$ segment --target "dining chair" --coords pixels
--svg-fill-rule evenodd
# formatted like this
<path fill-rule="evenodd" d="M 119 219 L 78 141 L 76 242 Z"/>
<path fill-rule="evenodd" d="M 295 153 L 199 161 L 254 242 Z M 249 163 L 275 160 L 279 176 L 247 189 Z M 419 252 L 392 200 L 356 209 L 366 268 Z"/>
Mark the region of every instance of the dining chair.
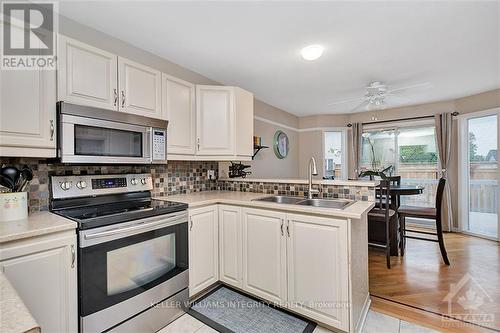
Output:
<path fill-rule="evenodd" d="M 382 179 L 389 181 L 391 187 L 396 186 L 400 186 L 401 184 L 401 176 L 386 176 Z M 389 202 L 392 209 L 396 209 L 399 205 L 399 196 L 394 196 L 394 195 L 389 197 L 390 201 Z M 378 190 L 376 194 L 376 200 L 380 196 L 380 192 Z M 379 207 L 379 205 L 377 202 L 376 206 Z M 393 200 L 395 201 L 393 203 L 392 199 Z"/>
<path fill-rule="evenodd" d="M 446 265 L 450 265 L 450 264 L 445 247 L 443 235 L 441 214 L 443 201 L 443 195 L 446 182 L 446 178 L 441 178 L 439 181 L 436 194 L 435 208 L 408 206 L 400 206 L 398 210 L 399 220 L 401 256 L 403 256 L 405 251 L 406 243 L 407 238 L 427 241 L 438 242 L 441 254 Z M 406 229 L 406 217 L 422 218 L 435 220 L 436 224 L 436 233 L 418 230 Z M 407 235 L 407 232 L 428 235 L 435 236 L 438 238 L 429 238 Z"/>
<path fill-rule="evenodd" d="M 377 228 L 370 228 L 370 225 L 376 225 L 374 224 L 384 223 L 385 229 L 384 227 L 385 232 L 384 243 L 379 243 L 369 242 L 369 245 L 374 247 L 381 248 L 385 249 L 387 268 L 391 269 L 390 256 L 390 246 L 391 242 L 390 227 L 391 219 L 396 218 L 396 212 L 390 208 L 390 181 L 386 180 L 381 180 L 379 186 L 379 194 L 378 199 L 377 206 L 372 209 L 368 214 L 369 229 L 375 230 Z"/>

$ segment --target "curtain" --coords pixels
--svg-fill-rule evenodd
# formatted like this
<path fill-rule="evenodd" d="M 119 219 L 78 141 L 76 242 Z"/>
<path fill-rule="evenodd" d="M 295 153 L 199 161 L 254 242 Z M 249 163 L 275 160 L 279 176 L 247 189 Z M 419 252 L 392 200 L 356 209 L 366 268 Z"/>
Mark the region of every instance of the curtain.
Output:
<path fill-rule="evenodd" d="M 451 231 L 452 227 L 452 218 L 451 195 L 449 180 L 447 176 L 451 153 L 452 145 L 452 113 L 435 114 L 436 138 L 437 149 L 439 157 L 440 176 L 447 179 L 443 196 L 442 222 L 443 230 L 446 231 Z"/>
<path fill-rule="evenodd" d="M 352 164 L 351 179 L 357 179 L 359 174 L 359 168 L 361 151 L 362 139 L 362 123 L 353 123 L 351 128 L 352 154 Z"/>

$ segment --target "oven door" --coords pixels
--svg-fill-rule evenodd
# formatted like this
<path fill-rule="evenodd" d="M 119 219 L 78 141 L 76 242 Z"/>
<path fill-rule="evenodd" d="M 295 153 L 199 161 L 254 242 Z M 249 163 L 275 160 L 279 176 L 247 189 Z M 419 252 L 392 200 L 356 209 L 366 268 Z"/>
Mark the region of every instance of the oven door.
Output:
<path fill-rule="evenodd" d="M 151 163 L 151 127 L 135 125 L 111 121 L 64 114 L 61 117 L 61 132 L 60 139 L 61 159 L 63 163 L 141 163 L 139 164 Z"/>
<path fill-rule="evenodd" d="M 104 227 L 81 231 L 79 235 L 79 309 L 83 331 L 103 330 L 119 323 L 188 287 L 188 233 L 187 212 L 176 213 L 113 225 Z"/>

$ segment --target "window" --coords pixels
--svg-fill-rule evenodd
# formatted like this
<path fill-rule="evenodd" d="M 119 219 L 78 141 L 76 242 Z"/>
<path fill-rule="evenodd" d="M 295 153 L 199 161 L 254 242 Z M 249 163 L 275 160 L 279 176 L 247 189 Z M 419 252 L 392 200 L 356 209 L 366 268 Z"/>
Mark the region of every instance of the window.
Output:
<path fill-rule="evenodd" d="M 323 174 L 323 178 L 327 179 L 331 179 L 346 178 L 346 152 L 345 150 L 346 134 L 345 130 L 334 130 L 330 131 L 324 131 L 324 153 Z"/>
<path fill-rule="evenodd" d="M 437 188 L 438 168 L 438 156 L 436 148 L 435 128 L 430 122 L 419 126 L 409 127 L 397 127 L 382 129 L 367 130 L 363 132 L 361 170 L 370 170 L 381 171 L 388 168 L 386 174 L 398 175 L 402 176 L 402 184 L 424 186 L 425 190 L 421 195 L 401 196 L 401 204 L 428 207 L 433 207 L 435 203 L 435 193 Z"/>

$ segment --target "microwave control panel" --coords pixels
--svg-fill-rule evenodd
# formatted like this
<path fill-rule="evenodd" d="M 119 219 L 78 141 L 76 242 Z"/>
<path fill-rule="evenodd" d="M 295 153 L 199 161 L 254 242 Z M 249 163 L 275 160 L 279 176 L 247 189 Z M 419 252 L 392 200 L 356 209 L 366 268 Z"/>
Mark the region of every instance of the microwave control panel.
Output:
<path fill-rule="evenodd" d="M 152 132 L 153 133 L 152 138 L 152 160 L 155 161 L 165 161 L 166 159 L 166 130 L 162 129 L 153 129 Z"/>

